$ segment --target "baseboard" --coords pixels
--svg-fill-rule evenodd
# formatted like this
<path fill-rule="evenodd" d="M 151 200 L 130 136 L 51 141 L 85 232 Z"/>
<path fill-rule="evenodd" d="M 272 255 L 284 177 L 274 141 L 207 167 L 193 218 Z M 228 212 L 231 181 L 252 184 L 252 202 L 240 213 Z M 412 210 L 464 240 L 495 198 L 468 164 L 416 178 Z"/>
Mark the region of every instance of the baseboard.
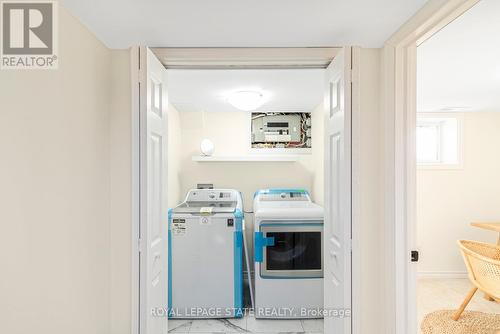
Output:
<path fill-rule="evenodd" d="M 420 278 L 437 278 L 446 279 L 444 278 L 453 279 L 463 279 L 468 277 L 467 272 L 455 271 L 423 271 L 417 273 L 417 277 Z"/>

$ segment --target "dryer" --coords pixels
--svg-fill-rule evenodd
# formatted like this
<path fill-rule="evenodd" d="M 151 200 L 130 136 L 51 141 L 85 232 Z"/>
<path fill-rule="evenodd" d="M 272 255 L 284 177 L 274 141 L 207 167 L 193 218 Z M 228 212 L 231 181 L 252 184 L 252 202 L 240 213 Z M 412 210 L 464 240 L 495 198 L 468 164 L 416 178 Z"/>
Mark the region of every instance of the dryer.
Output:
<path fill-rule="evenodd" d="M 193 189 L 188 192 L 184 202 L 169 211 L 169 282 L 168 286 L 169 294 L 169 318 L 218 318 L 241 317 L 243 305 L 243 232 L 244 226 L 242 198 L 240 192 L 232 189 Z"/>
<path fill-rule="evenodd" d="M 257 191 L 254 197 L 254 221 L 255 227 L 254 244 L 255 266 L 255 318 L 321 318 L 323 307 L 323 208 L 312 202 L 309 193 L 303 189 L 268 189 Z"/>

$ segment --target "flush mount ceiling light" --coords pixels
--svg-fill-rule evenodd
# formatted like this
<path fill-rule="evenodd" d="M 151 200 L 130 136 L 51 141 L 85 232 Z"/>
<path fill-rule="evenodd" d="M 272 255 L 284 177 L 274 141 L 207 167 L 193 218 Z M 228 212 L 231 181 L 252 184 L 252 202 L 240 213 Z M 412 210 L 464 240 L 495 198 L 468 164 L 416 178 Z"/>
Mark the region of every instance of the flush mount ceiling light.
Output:
<path fill-rule="evenodd" d="M 226 98 L 226 102 L 227 102 L 236 108 L 245 111 L 251 111 L 255 110 L 264 104 L 266 99 L 264 93 L 259 91 L 247 90 L 242 90 L 240 91 L 236 91 L 229 94 Z"/>

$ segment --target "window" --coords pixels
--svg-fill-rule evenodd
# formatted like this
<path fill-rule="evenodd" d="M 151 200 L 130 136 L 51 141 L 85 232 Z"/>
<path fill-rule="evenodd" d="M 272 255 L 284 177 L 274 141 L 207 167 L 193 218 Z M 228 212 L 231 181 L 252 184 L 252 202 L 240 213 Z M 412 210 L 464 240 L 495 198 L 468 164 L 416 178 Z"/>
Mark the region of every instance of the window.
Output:
<path fill-rule="evenodd" d="M 461 165 L 462 121 L 461 117 L 455 116 L 450 116 L 422 114 L 417 117 L 416 139 L 417 165 L 423 166 L 457 167 Z"/>

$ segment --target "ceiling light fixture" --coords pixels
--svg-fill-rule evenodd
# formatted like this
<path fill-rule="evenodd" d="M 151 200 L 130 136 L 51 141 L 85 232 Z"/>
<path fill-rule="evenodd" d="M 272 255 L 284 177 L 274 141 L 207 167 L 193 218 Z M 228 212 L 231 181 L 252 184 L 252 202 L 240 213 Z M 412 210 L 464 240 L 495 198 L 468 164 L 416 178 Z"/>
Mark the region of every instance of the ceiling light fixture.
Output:
<path fill-rule="evenodd" d="M 236 91 L 229 94 L 226 98 L 226 102 L 227 102 L 236 108 L 240 110 L 247 111 L 251 111 L 255 110 L 263 105 L 265 101 L 265 97 L 262 92 L 256 91 L 246 90 L 248 91 Z"/>

